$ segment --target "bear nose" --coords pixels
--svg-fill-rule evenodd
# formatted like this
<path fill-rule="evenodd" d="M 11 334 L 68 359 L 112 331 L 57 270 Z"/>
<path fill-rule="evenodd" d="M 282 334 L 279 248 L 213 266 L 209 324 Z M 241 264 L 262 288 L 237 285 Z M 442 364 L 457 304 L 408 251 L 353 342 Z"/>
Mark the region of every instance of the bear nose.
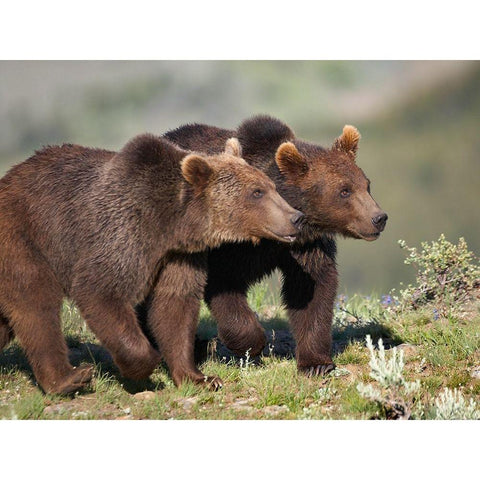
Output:
<path fill-rule="evenodd" d="M 388 217 L 388 215 L 384 212 L 372 218 L 372 222 L 375 227 L 380 231 L 383 231 L 385 227 Z"/>
<path fill-rule="evenodd" d="M 296 212 L 291 218 L 291 222 L 296 228 L 300 228 L 303 218 L 304 220 L 304 215 L 302 212 L 298 211 L 296 211 Z"/>

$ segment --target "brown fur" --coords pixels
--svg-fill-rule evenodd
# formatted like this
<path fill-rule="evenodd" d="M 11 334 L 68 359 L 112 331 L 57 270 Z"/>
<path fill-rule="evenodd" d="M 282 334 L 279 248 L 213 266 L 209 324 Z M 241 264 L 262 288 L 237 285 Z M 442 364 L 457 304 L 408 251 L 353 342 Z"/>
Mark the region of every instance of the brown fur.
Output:
<path fill-rule="evenodd" d="M 0 350 L 15 334 L 24 348 L 38 382 L 46 392 L 69 393 L 88 383 L 92 373 L 89 367 L 73 368 L 68 361 L 66 344 L 61 331 L 59 312 L 65 295 L 74 300 L 86 322 L 110 353 L 123 375 L 136 379 L 147 377 L 162 359 L 139 327 L 134 307 L 147 298 L 150 305 L 148 323 L 176 384 L 187 378 L 195 382 L 210 382 L 215 389 L 222 384 L 218 378 L 207 379 L 195 366 L 193 360 L 193 338 L 206 276 L 206 248 L 218 246 L 225 241 L 259 240 L 262 236 L 289 241 L 299 214 L 280 197 L 270 179 L 232 154 L 241 150 L 235 139 L 227 143 L 227 152 L 208 157 L 183 151 L 164 139 L 150 135 L 142 135 L 133 139 L 118 153 L 72 145 L 46 147 L 24 162 L 12 168 L 0 182 Z M 257 191 L 263 191 L 261 198 L 253 195 Z"/>
<path fill-rule="evenodd" d="M 245 160 L 266 173 L 275 183 L 280 194 L 292 205 L 306 214 L 302 231 L 293 244 L 287 246 L 263 239 L 257 247 L 247 244 L 226 244 L 210 252 L 208 262 L 208 278 L 205 297 L 217 322 L 220 339 L 235 353 L 242 354 L 249 350 L 251 355 L 259 354 L 265 344 L 265 334 L 254 313 L 247 304 L 246 293 L 250 286 L 278 268 L 283 276 L 282 296 L 288 310 L 291 327 L 297 344 L 296 355 L 299 369 L 313 375 L 323 374 L 334 368 L 331 356 L 331 327 L 338 280 L 335 258 L 336 253 L 335 234 L 374 241 L 384 228 L 387 217 L 370 195 L 369 181 L 355 162 L 360 134 L 354 126 L 345 126 L 341 135 L 327 148 L 298 139 L 287 125 L 272 117 L 258 116 L 247 120 L 235 131 L 200 125 L 186 125 L 166 134 L 168 139 L 183 147 L 209 152 L 218 151 L 227 137 L 238 136 Z"/>

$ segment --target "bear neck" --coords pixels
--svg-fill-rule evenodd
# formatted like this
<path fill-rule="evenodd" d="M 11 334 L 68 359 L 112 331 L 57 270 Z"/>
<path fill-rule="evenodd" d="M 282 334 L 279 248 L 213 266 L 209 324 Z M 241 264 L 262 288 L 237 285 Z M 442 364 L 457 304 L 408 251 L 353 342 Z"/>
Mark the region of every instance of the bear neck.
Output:
<path fill-rule="evenodd" d="M 288 181 L 286 177 L 281 173 L 275 160 L 274 153 L 271 158 L 264 161 L 263 165 L 258 163 L 255 165 L 274 181 L 278 192 L 292 207 L 303 212 L 308 212 L 309 207 L 305 192 L 299 187 Z M 301 244 L 313 242 L 326 236 L 333 239 L 336 233 L 332 225 L 319 223 L 317 218 L 316 222 L 309 221 L 308 215 L 298 236 L 295 243 Z"/>
<path fill-rule="evenodd" d="M 199 252 L 218 247 L 224 243 L 243 242 L 247 240 L 243 232 L 225 223 L 224 215 L 219 215 L 211 205 L 209 199 L 206 194 L 194 194 L 192 187 L 185 183 L 180 191 L 179 197 L 181 198 L 182 209 L 182 213 L 176 224 L 175 233 L 172 238 L 172 248 L 190 253 Z"/>
<path fill-rule="evenodd" d="M 180 206 L 180 210 L 174 226 L 174 232 L 171 239 L 170 246 L 173 250 L 182 251 L 189 253 L 202 252 L 215 244 L 214 237 L 214 232 L 212 232 L 212 216 L 208 206 L 208 202 L 204 195 L 195 193 L 190 185 L 186 182 L 182 180 L 178 194 L 177 199 Z"/>

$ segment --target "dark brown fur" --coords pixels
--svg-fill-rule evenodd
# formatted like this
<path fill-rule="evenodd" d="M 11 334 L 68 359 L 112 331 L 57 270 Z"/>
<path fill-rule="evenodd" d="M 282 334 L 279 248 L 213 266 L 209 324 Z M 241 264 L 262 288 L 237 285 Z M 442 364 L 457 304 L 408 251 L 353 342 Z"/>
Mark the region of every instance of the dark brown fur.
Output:
<path fill-rule="evenodd" d="M 346 126 L 341 136 L 337 138 L 330 149 L 298 139 L 290 128 L 279 120 L 266 116 L 257 116 L 246 121 L 235 131 L 200 125 L 187 125 L 165 134 L 168 139 L 184 148 L 213 152 L 221 150 L 225 138 L 237 136 L 241 144 L 244 158 L 252 165 L 264 171 L 275 183 L 280 194 L 292 205 L 305 213 L 304 227 L 296 242 L 288 246 L 264 239 L 256 246 L 247 244 L 225 245 L 210 252 L 208 260 L 208 279 L 205 297 L 217 322 L 220 338 L 234 353 L 243 354 L 249 349 L 251 355 L 259 354 L 265 344 L 265 334 L 254 313 L 247 304 L 246 293 L 251 285 L 278 267 L 283 274 L 282 296 L 288 310 L 291 327 L 297 344 L 296 356 L 299 369 L 310 374 L 323 374 L 334 368 L 331 358 L 331 329 L 334 301 L 337 289 L 336 246 L 334 238 L 336 234 L 373 241 L 383 229 L 387 218 L 370 195 L 368 180 L 355 161 L 360 135 L 354 127 Z"/>
<path fill-rule="evenodd" d="M 0 183 L 0 350 L 16 335 L 24 349 L 39 383 L 46 392 L 65 393 L 74 391 L 88 383 L 92 373 L 89 367 L 73 368 L 68 361 L 66 343 L 62 334 L 59 314 L 63 297 L 69 297 L 74 300 L 86 322 L 110 353 L 123 375 L 136 379 L 148 377 L 162 358 L 139 327 L 134 307 L 147 298 L 149 303 L 148 325 L 177 385 L 187 378 L 195 382 L 209 382 L 215 389 L 222 384 L 218 377 L 206 378 L 193 364 L 193 345 L 199 306 L 206 280 L 206 248 L 218 246 L 225 241 L 259 241 L 260 237 L 282 238 L 294 233 L 298 213 L 281 199 L 270 179 L 238 158 L 238 142 L 227 141 L 226 153 L 204 157 L 181 150 L 166 140 L 149 135 L 141 135 L 132 140 L 118 153 L 72 145 L 46 147 L 24 162 L 12 168 Z M 263 191 L 262 198 L 253 197 L 252 191 Z"/>

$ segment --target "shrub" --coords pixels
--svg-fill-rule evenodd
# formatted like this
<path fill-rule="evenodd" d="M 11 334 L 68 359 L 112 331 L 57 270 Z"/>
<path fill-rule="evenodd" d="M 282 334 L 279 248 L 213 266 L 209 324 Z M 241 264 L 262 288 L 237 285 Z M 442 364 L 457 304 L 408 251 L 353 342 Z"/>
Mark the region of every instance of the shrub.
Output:
<path fill-rule="evenodd" d="M 367 333 L 371 335 L 374 339 L 384 336 L 391 336 L 392 332 L 386 321 L 392 310 L 393 300 L 390 295 L 380 298 L 375 295 L 367 296 L 363 296 L 355 294 L 351 298 L 344 295 L 339 295 L 335 304 L 334 310 L 333 329 L 333 336 L 335 340 L 346 340 L 350 341 L 353 338 L 364 338 Z"/>
<path fill-rule="evenodd" d="M 415 382 L 408 382 L 404 379 L 403 374 L 404 363 L 403 358 L 403 352 L 398 350 L 394 347 L 391 352 L 390 359 L 387 360 L 382 339 L 378 340 L 378 356 L 375 352 L 370 335 L 367 335 L 366 340 L 367 346 L 370 352 L 370 375 L 377 383 L 377 385 L 358 383 L 357 389 L 361 396 L 369 400 L 377 403 L 383 410 L 387 418 L 400 419 L 406 419 L 411 418 L 413 409 L 415 405 L 414 396 L 420 387 L 420 383 L 417 379 Z"/>
<path fill-rule="evenodd" d="M 404 290 L 400 291 L 400 307 L 415 308 L 428 304 L 434 304 L 434 318 L 437 319 L 441 316 L 447 316 L 449 312 L 459 310 L 464 302 L 471 299 L 480 286 L 480 266 L 475 256 L 468 248 L 464 239 L 460 238 L 457 245 L 448 242 L 442 233 L 438 241 L 426 242 L 421 243 L 422 250 L 418 252 L 416 248 L 408 247 L 405 241 L 399 240 L 400 247 L 408 252 L 408 256 L 405 260 L 405 264 L 412 265 L 417 269 L 416 285 L 410 285 Z"/>
<path fill-rule="evenodd" d="M 444 420 L 480 420 L 480 410 L 477 406 L 476 402 L 472 399 L 467 403 L 461 392 L 456 389 L 452 390 L 445 388 L 444 390 L 435 401 L 435 419 Z"/>

